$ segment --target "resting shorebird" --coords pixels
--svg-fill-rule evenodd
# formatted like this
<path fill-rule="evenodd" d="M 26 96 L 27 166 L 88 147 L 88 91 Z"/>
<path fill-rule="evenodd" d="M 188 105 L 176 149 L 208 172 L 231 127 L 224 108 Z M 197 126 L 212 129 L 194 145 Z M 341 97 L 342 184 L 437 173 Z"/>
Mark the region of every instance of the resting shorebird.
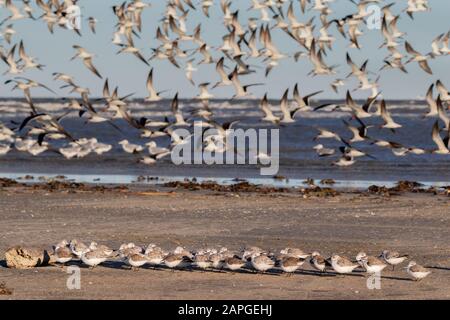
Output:
<path fill-rule="evenodd" d="M 70 246 L 69 246 L 73 254 L 79 258 L 84 254 L 88 252 L 89 251 L 89 247 L 82 242 L 79 241 L 75 239 L 74 239 L 70 241 Z"/>
<path fill-rule="evenodd" d="M 190 259 L 182 254 L 177 254 L 173 253 L 175 254 L 170 254 L 164 258 L 164 264 L 168 267 L 172 269 L 180 269 L 188 267 L 191 263 L 191 259 Z"/>
<path fill-rule="evenodd" d="M 265 272 L 269 270 L 274 268 L 275 264 L 275 262 L 265 254 L 259 254 L 255 253 L 251 258 L 251 264 L 253 268 L 260 272 Z"/>
<path fill-rule="evenodd" d="M 67 240 L 63 240 L 54 247 L 54 254 L 55 260 L 56 262 L 64 265 L 66 263 L 72 260 L 73 256 L 71 251 L 69 247 L 69 243 Z"/>
<path fill-rule="evenodd" d="M 148 261 L 148 264 L 152 266 L 158 266 L 162 264 L 164 260 L 164 253 L 161 251 L 157 250 L 153 250 L 147 253 L 146 253 Z"/>
<path fill-rule="evenodd" d="M 326 267 L 331 265 L 319 252 L 315 251 L 311 253 L 311 263 L 313 267 L 319 271 L 323 272 L 322 273 L 326 271 Z"/>
<path fill-rule="evenodd" d="M 409 275 L 411 275 L 415 281 L 419 281 L 431 274 L 431 271 L 419 265 L 414 261 L 410 261 L 410 262 L 406 268 Z"/>
<path fill-rule="evenodd" d="M 223 262 L 223 266 L 227 269 L 234 271 L 241 269 L 242 267 L 246 265 L 246 262 L 243 260 L 237 257 L 228 257 L 230 258 L 225 258 L 225 260 Z"/>
<path fill-rule="evenodd" d="M 220 253 L 212 253 L 211 255 L 210 253 L 209 259 L 211 262 L 211 267 L 217 269 L 222 269 L 224 266 L 224 258 L 222 254 Z"/>
<path fill-rule="evenodd" d="M 354 263 L 347 258 L 346 257 L 342 257 L 338 255 L 333 255 L 331 258 L 331 264 L 333 268 L 337 273 L 342 274 L 348 274 L 358 267 L 359 267 L 359 265 Z"/>
<path fill-rule="evenodd" d="M 312 254 L 306 253 L 302 250 L 298 248 L 289 248 L 289 247 L 282 250 L 280 250 L 280 254 L 297 258 L 303 259 L 303 260 L 309 257 Z"/>
<path fill-rule="evenodd" d="M 212 263 L 210 260 L 210 255 L 207 253 L 203 253 L 205 254 L 196 254 L 194 258 L 194 265 L 195 265 L 199 268 L 204 270 L 207 269 L 211 268 L 212 264 Z"/>
<path fill-rule="evenodd" d="M 395 270 L 395 266 L 400 264 L 404 262 L 404 261 L 408 259 L 408 255 L 402 255 L 399 253 L 395 251 L 390 251 L 384 250 L 381 255 L 381 256 L 384 260 L 387 263 L 392 266 L 392 270 Z"/>
<path fill-rule="evenodd" d="M 129 243 L 127 244 L 123 244 L 120 246 L 118 251 L 119 255 L 120 258 L 125 259 L 134 254 L 142 254 L 144 250 L 143 249 L 142 247 L 137 246 L 133 243 Z"/>
<path fill-rule="evenodd" d="M 148 261 L 148 257 L 145 255 L 141 253 L 133 253 L 128 256 L 126 262 L 130 265 L 132 269 L 136 271 L 141 267 L 145 265 Z"/>
<path fill-rule="evenodd" d="M 281 269 L 285 272 L 289 274 L 291 274 L 298 270 L 304 263 L 305 261 L 304 259 L 291 256 L 286 256 L 279 261 L 279 265 Z"/>
<path fill-rule="evenodd" d="M 360 257 L 360 261 L 363 267 L 366 271 L 366 272 L 370 274 L 379 273 L 388 265 L 383 262 L 383 261 L 375 257 L 371 256 L 363 255 L 364 256 Z"/>
<path fill-rule="evenodd" d="M 87 265 L 92 269 L 96 267 L 98 265 L 104 262 L 111 256 L 104 252 L 104 250 L 100 248 L 101 249 L 94 249 L 87 252 L 81 255 L 81 261 Z"/>

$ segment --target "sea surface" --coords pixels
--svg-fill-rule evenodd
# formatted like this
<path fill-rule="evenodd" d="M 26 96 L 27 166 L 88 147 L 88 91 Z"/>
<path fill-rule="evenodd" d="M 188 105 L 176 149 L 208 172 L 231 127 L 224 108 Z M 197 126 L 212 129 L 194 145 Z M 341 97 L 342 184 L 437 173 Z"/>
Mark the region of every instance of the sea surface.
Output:
<path fill-rule="evenodd" d="M 362 187 L 373 184 L 381 184 L 388 185 L 400 180 L 417 181 L 435 185 L 450 185 L 450 156 L 432 154 L 397 157 L 388 149 L 384 149 L 366 142 L 355 143 L 354 147 L 370 154 L 375 158 L 359 158 L 354 166 L 342 168 L 331 165 L 339 158 L 340 153 L 328 158 L 319 158 L 313 148 L 318 142 L 329 148 L 339 148 L 343 143 L 329 139 L 313 141 L 318 132 L 317 128 L 324 128 L 335 132 L 345 139 L 350 140 L 353 134 L 346 128 L 343 119 L 358 127 L 358 121 L 352 120 L 349 112 L 323 110 L 319 111 L 303 112 L 298 114 L 296 123 L 280 127 L 280 169 L 278 175 L 287 178 L 283 182 L 260 174 L 260 167 L 255 165 L 174 165 L 169 157 L 163 159 L 153 166 L 138 163 L 139 156 L 124 153 L 118 142 L 126 138 L 133 143 L 144 144 L 150 140 L 140 137 L 140 132 L 121 119 L 114 120 L 120 131 L 105 123 L 96 124 L 88 123 L 75 111 L 62 119 L 61 123 L 71 135 L 77 138 L 97 138 L 99 142 L 113 144 L 113 148 L 109 153 L 99 156 L 92 154 L 82 159 L 68 160 L 53 152 L 48 151 L 36 157 L 13 150 L 4 156 L 0 156 L 0 177 L 18 177 L 22 175 L 69 175 L 75 180 L 84 182 L 125 183 L 135 181 L 138 176 L 160 177 L 169 181 L 195 177 L 229 183 L 236 178 L 247 179 L 264 184 L 279 184 L 300 185 L 305 178 L 322 179 L 334 179 L 343 185 Z M 404 127 L 395 131 L 379 128 L 384 123 L 379 116 L 363 120 L 371 127 L 368 134 L 371 138 L 393 141 L 409 147 L 416 147 L 432 150 L 436 148 L 431 138 L 432 127 L 436 119 L 423 117 L 428 110 L 426 103 L 419 101 L 388 101 L 388 109 L 396 121 Z M 259 102 L 254 100 L 215 100 L 210 102 L 210 107 L 214 114 L 214 119 L 219 123 L 240 120 L 235 128 L 277 128 L 270 124 L 262 123 Z M 0 99 L 0 122 L 12 128 L 17 126 L 29 113 L 29 106 L 21 99 Z M 163 120 L 166 116 L 171 118 L 170 101 L 162 101 L 152 105 L 136 99 L 129 103 L 129 109 L 134 118 L 144 117 L 154 120 Z M 40 99 L 35 101 L 39 110 L 56 116 L 61 115 L 68 111 L 67 105 L 61 101 Z M 184 101 L 180 100 L 180 108 L 187 118 L 192 110 L 198 109 L 202 105 L 196 100 Z M 157 138 L 158 145 L 166 146 L 170 143 L 169 138 Z M 279 114 L 278 101 L 271 101 L 275 113 Z M 51 144 L 56 148 L 61 146 L 61 140 Z M 100 103 L 94 105 L 97 110 L 104 106 Z M 316 106 L 330 101 L 316 101 Z"/>

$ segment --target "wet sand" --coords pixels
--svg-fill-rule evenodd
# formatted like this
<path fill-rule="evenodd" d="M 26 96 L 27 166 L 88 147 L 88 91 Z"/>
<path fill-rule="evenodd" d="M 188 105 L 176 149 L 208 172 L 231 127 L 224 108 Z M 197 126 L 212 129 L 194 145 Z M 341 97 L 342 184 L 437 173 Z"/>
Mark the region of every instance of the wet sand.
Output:
<path fill-rule="evenodd" d="M 4 260 L 4 252 L 10 245 L 25 244 L 45 247 L 66 238 L 78 238 L 84 241 L 95 241 L 117 247 L 123 242 L 133 242 L 143 245 L 154 242 L 168 249 L 181 245 L 194 249 L 206 246 L 224 246 L 236 250 L 248 244 L 274 250 L 289 246 L 299 247 L 307 251 L 318 250 L 327 255 L 338 253 L 353 257 L 362 250 L 370 254 L 377 254 L 386 248 L 409 254 L 419 263 L 432 268 L 432 274 L 420 283 L 412 282 L 402 268 L 395 271 L 387 270 L 383 273 L 380 290 L 368 290 L 365 276 L 359 272 L 349 276 L 337 277 L 333 274 L 321 277 L 305 264 L 302 271 L 290 277 L 275 272 L 262 275 L 244 271 L 240 273 L 216 272 L 155 270 L 147 268 L 137 271 L 128 270 L 119 263 L 108 263 L 93 270 L 81 267 L 81 290 L 67 290 L 66 283 L 69 275 L 62 269 L 50 266 L 26 270 L 6 269 L 4 262 L 0 262 L 0 283 L 4 282 L 12 295 L 0 294 L 0 299 L 93 299 L 369 299 L 450 299 L 450 293 L 450 198 L 442 195 L 435 196 L 429 193 L 405 193 L 389 196 L 348 192 L 335 196 L 320 197 L 292 192 L 223 192 L 203 190 L 189 191 L 182 188 L 153 187 L 107 190 L 76 187 L 72 189 L 35 188 L 13 185 L 0 188 L 0 260 Z"/>

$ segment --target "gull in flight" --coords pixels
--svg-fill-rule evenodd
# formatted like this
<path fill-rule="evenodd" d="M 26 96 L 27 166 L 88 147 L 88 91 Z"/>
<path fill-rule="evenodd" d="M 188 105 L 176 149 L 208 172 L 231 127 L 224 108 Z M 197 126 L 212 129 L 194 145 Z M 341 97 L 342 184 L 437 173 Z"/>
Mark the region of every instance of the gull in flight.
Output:
<path fill-rule="evenodd" d="M 94 55 L 90 53 L 80 46 L 74 44 L 73 48 L 77 51 L 76 55 L 70 60 L 74 60 L 75 58 L 79 58 L 83 60 L 84 65 L 93 73 L 98 77 L 101 79 L 103 78 L 95 67 L 92 62 L 92 59 Z"/>
<path fill-rule="evenodd" d="M 440 134 L 440 130 L 438 121 L 436 121 L 433 127 L 432 134 L 432 138 L 433 142 L 437 145 L 438 149 L 433 151 L 433 153 L 438 154 L 442 154 L 447 155 L 445 154 L 450 154 L 450 149 L 449 139 L 450 141 L 449 135 L 444 139 L 443 140 Z M 450 131 L 447 133 L 450 134 Z"/>
<path fill-rule="evenodd" d="M 383 119 L 385 123 L 382 127 L 383 128 L 392 129 L 392 130 L 401 128 L 402 126 L 394 121 L 391 115 L 388 111 L 386 107 L 386 103 L 384 99 L 382 99 L 380 106 L 380 110 L 381 116 Z"/>
<path fill-rule="evenodd" d="M 268 121 L 273 123 L 274 124 L 279 124 L 280 122 L 280 118 L 274 115 L 272 111 L 268 102 L 267 93 L 266 93 L 260 103 L 260 107 L 263 112 L 265 116 L 262 120 L 263 121 Z"/>
<path fill-rule="evenodd" d="M 160 95 L 163 91 L 157 92 L 154 87 L 153 82 L 153 73 L 154 69 L 152 68 L 149 73 L 146 84 L 147 88 L 148 91 L 150 95 L 146 98 L 145 99 L 146 101 L 155 102 L 162 100 L 162 98 Z"/>
<path fill-rule="evenodd" d="M 433 75 L 433 73 L 427 61 L 429 56 L 425 56 L 414 50 L 410 44 L 406 41 L 405 44 L 405 48 L 408 53 L 413 56 L 405 63 L 407 64 L 411 62 L 417 62 L 422 69 L 429 74 Z"/>
<path fill-rule="evenodd" d="M 144 150 L 144 147 L 140 145 L 130 143 L 129 141 L 125 139 L 119 142 L 119 145 L 121 145 L 124 151 L 131 154 L 135 154 L 140 152 Z"/>

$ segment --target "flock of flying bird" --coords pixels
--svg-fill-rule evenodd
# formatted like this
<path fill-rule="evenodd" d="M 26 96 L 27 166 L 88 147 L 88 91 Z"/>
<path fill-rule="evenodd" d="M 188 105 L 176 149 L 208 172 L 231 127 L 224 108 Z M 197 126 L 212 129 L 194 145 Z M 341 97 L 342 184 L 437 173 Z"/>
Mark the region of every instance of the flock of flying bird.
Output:
<path fill-rule="evenodd" d="M 343 17 L 332 17 L 332 0 L 253 0 L 248 11 L 259 15 L 249 18 L 244 24 L 231 0 L 220 0 L 220 6 L 226 31 L 221 46 L 213 47 L 204 40 L 200 23 L 189 33 L 188 18 L 192 12 L 201 9 L 206 19 L 210 18 L 210 10 L 216 1 L 202 0 L 197 4 L 190 0 L 166 0 L 165 12 L 156 29 L 156 45 L 149 58 L 134 44 L 140 40 L 145 25 L 141 14 L 152 6 L 141 0 L 126 1 L 112 7 L 116 22 L 111 43 L 118 48 L 117 54 L 128 54 L 150 69 L 146 84 L 149 94 L 145 100 L 152 104 L 169 97 L 163 97 L 164 91 L 157 91 L 154 81 L 156 73 L 149 63 L 155 60 L 167 60 L 175 70 L 182 69 L 192 86 L 198 89 L 199 107 L 186 116 L 179 106 L 178 93 L 173 97 L 171 105 L 172 115 L 162 120 L 134 117 L 129 107 L 129 100 L 134 94 L 120 96 L 118 87 L 111 91 L 109 82 L 95 65 L 95 55 L 77 43 L 73 45 L 74 55 L 71 60 L 80 59 L 93 76 L 104 79 L 103 93 L 100 99 L 92 99 L 90 89 L 79 85 L 71 75 L 53 71 L 54 80 L 62 83 L 61 88 L 80 98 L 62 98 L 69 108 L 67 112 L 56 117 L 40 110 L 39 105 L 33 102 L 31 91 L 40 88 L 55 93 L 50 87 L 21 75 L 31 69 L 48 69 L 30 55 L 23 41 L 13 44 L 17 35 L 13 24 L 21 20 L 41 21 L 47 24 L 49 32 L 54 33 L 56 27 L 82 35 L 73 15 L 77 0 L 34 0 L 22 0 L 20 6 L 9 0 L 0 0 L 0 10 L 11 13 L 0 24 L 0 32 L 5 43 L 0 46 L 0 56 L 7 68 L 5 75 L 13 77 L 5 82 L 12 90 L 22 90 L 31 114 L 22 121 L 12 123 L 12 127 L 0 123 L 0 155 L 4 155 L 14 148 L 36 156 L 48 150 L 58 153 L 69 159 L 84 157 L 93 152 L 100 155 L 110 151 L 113 146 L 99 142 L 96 138 L 76 137 L 63 127 L 61 120 L 75 112 L 87 123 L 108 123 L 113 130 L 122 131 L 113 121 L 123 119 L 133 128 L 139 130 L 142 139 L 151 139 L 147 144 L 134 144 L 125 139 L 119 142 L 125 152 L 141 155 L 140 161 L 149 165 L 170 154 L 173 146 L 187 142 L 173 130 L 180 126 L 191 127 L 196 119 L 201 121 L 204 128 L 216 128 L 217 134 L 204 137 L 204 142 L 209 151 L 226 152 L 227 131 L 237 122 L 220 124 L 214 120 L 214 110 L 209 107 L 209 101 L 215 97 L 210 91 L 222 86 L 234 88 L 233 99 L 252 97 L 251 88 L 263 83 L 244 83 L 243 78 L 258 71 L 250 61 L 259 60 L 265 65 L 265 78 L 285 59 L 308 59 L 312 66 L 311 76 L 333 77 L 330 87 L 337 92 L 353 77 L 360 83 L 356 90 L 371 92 L 364 104 L 360 105 L 353 99 L 349 89 L 344 103 L 338 104 L 313 105 L 312 99 L 323 91 L 302 95 L 298 85 L 285 91 L 279 104 L 280 114 L 275 113 L 266 93 L 259 103 L 263 121 L 278 126 L 286 126 L 296 122 L 301 112 L 332 111 L 337 110 L 351 113 L 352 119 L 344 123 L 353 134 L 352 139 L 345 139 L 330 130 L 319 128 L 316 139 L 335 139 L 342 145 L 339 149 L 342 155 L 334 164 L 341 166 L 353 165 L 358 157 L 371 156 L 355 147 L 355 143 L 364 141 L 382 148 L 389 148 L 397 157 L 412 154 L 450 154 L 450 120 L 447 110 L 450 106 L 450 93 L 440 79 L 431 85 L 426 95 L 429 111 L 423 118 L 435 119 L 432 131 L 432 139 L 438 148 L 428 150 L 391 141 L 372 139 L 369 130 L 377 126 L 366 124 L 367 119 L 381 118 L 384 123 L 379 127 L 396 132 L 403 126 L 392 117 L 379 89 L 380 71 L 392 69 L 407 73 L 406 66 L 415 61 L 428 75 L 433 73 L 429 62 L 449 56 L 450 31 L 442 33 L 431 42 L 431 52 L 425 54 L 415 50 L 397 24 L 402 15 L 393 13 L 395 3 L 385 4 L 383 0 L 350 0 L 355 6 L 355 11 Z M 375 80 L 368 68 L 368 59 L 362 65 L 356 63 L 348 52 L 346 59 L 350 72 L 346 78 L 335 78 L 337 66 L 327 64 L 326 59 L 337 39 L 330 31 L 334 26 L 352 50 L 360 49 L 364 26 L 371 15 L 368 6 L 374 4 L 381 6 L 381 32 L 384 42 L 379 46 L 389 52 Z M 217 82 L 196 84 L 194 76 L 200 65 L 215 65 Z M 273 32 L 280 32 L 297 45 L 298 51 L 292 54 L 284 53 L 273 40 Z M 431 10 L 427 0 L 408 0 L 404 11 L 414 20 L 414 15 Z M 315 148 L 319 157 L 332 156 L 337 151 L 319 144 Z M 153 140 L 159 137 L 170 137 L 170 147 L 161 147 Z M 96 35 L 96 18 L 88 17 L 90 31 Z M 59 147 L 51 146 L 56 139 L 66 143 Z"/>
<path fill-rule="evenodd" d="M 154 268 L 166 267 L 172 269 L 183 269 L 195 267 L 204 270 L 224 270 L 237 271 L 245 269 L 264 273 L 271 270 L 278 269 L 289 275 L 295 273 L 305 262 L 309 262 L 313 268 L 323 274 L 332 269 L 338 274 L 351 274 L 356 268 L 361 268 L 368 274 L 380 273 L 388 266 L 392 266 L 392 271 L 397 266 L 408 260 L 408 255 L 403 255 L 395 251 L 384 250 L 379 257 L 371 256 L 363 252 L 358 253 L 354 261 L 346 257 L 335 254 L 326 259 L 318 252 L 306 253 L 298 248 L 286 248 L 277 253 L 270 252 L 257 247 L 249 247 L 237 252 L 231 251 L 224 247 L 219 249 L 209 248 L 192 251 L 180 246 L 169 252 L 152 243 L 145 247 L 138 246 L 133 243 L 122 244 L 118 250 L 112 249 L 105 245 L 100 245 L 93 241 L 89 246 L 75 239 L 70 241 L 64 240 L 53 247 L 54 263 L 62 266 L 74 259 L 79 259 L 83 263 L 93 268 L 108 260 L 118 259 L 130 266 L 132 270 L 137 270 L 141 267 L 148 265 Z M 432 272 L 411 260 L 406 268 L 409 275 L 415 280 L 421 280 Z"/>

